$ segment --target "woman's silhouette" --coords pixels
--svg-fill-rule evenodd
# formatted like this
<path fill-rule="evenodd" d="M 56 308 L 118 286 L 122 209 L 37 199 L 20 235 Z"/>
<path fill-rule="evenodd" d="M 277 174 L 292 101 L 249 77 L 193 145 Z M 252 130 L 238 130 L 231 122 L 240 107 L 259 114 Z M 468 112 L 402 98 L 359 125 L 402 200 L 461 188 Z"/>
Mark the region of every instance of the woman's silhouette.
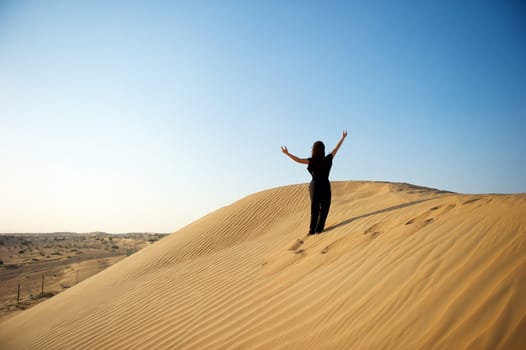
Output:
<path fill-rule="evenodd" d="M 282 152 L 296 162 L 303 164 L 308 164 L 307 169 L 312 176 L 312 180 L 310 184 L 311 216 L 309 230 L 309 235 L 313 235 L 316 233 L 321 233 L 324 229 L 326 219 L 329 211 L 331 200 L 331 189 L 329 179 L 329 175 L 333 159 L 347 135 L 347 131 L 343 131 L 341 138 L 331 153 L 325 156 L 325 147 L 322 141 L 317 141 L 313 144 L 312 151 L 312 156 L 309 158 L 300 158 L 288 152 L 287 147 L 283 146 L 281 148 Z"/>

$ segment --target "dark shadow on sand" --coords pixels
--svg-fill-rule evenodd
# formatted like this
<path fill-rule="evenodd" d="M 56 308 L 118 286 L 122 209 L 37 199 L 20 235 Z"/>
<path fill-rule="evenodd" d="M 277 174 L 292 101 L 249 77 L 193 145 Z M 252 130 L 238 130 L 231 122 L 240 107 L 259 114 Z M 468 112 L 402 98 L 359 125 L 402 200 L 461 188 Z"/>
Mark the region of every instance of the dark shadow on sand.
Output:
<path fill-rule="evenodd" d="M 337 224 L 333 225 L 329 227 L 324 230 L 325 232 L 330 231 L 334 229 L 348 224 L 356 220 L 383 213 L 412 206 L 417 204 L 435 199 L 439 198 L 441 197 L 434 197 L 426 199 L 418 200 L 398 205 L 383 209 L 372 212 L 355 217 L 345 220 Z"/>

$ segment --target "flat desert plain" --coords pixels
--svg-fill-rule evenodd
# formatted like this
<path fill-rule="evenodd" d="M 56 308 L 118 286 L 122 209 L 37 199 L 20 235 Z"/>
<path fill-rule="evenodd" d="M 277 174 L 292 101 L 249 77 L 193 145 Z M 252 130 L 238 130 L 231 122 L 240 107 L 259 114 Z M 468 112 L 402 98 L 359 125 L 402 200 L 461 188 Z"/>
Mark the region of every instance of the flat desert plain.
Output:
<path fill-rule="evenodd" d="M 162 238 L 165 234 L 149 233 L 132 233 L 115 235 L 101 232 L 80 234 L 67 232 L 49 233 L 0 234 L 0 321 L 47 299 L 54 296 L 87 278 L 101 271 L 150 244 Z"/>
<path fill-rule="evenodd" d="M 55 296 L 2 322 L 0 326 L 0 345 L 2 349 L 478 349 L 525 349 L 526 338 L 526 195 L 463 195 L 405 184 L 374 182 L 333 182 L 332 187 L 333 199 L 325 233 L 306 238 L 309 216 L 308 184 L 281 187 L 253 194 L 206 216 Z"/>

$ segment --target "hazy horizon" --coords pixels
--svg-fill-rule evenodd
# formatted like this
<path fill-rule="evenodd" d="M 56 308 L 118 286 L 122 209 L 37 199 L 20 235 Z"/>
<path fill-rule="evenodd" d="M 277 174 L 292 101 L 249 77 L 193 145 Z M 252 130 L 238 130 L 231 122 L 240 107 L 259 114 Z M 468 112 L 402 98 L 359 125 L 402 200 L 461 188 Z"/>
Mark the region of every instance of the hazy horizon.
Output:
<path fill-rule="evenodd" d="M 346 128 L 350 134 L 335 159 L 330 179 L 402 182 L 462 193 L 526 193 L 526 137 L 526 6 L 517 1 L 498 1 L 376 2 L 186 2 L 140 2 L 0 1 L 0 161 L 0 232 L 173 232 L 209 212 L 252 193 L 269 188 L 311 181 L 307 170 L 281 154 L 280 145 L 299 156 L 308 157 L 313 141 L 323 140 L 329 152 Z"/>

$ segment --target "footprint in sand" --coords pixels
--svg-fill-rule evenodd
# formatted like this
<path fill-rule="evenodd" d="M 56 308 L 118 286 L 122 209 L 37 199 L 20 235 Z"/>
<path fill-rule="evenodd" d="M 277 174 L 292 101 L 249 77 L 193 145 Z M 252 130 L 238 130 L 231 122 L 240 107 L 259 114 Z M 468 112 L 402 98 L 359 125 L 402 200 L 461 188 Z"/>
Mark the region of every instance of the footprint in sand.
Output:
<path fill-rule="evenodd" d="M 424 226 L 429 224 L 433 222 L 434 220 L 434 218 L 430 218 L 423 220 L 425 219 L 421 216 L 417 218 L 414 218 L 405 223 L 405 225 L 409 225 L 419 222 L 421 226 Z"/>
<path fill-rule="evenodd" d="M 444 209 L 444 205 L 438 205 L 431 208 L 426 212 L 423 213 L 416 217 L 411 219 L 404 224 L 409 225 L 417 223 L 424 226 L 432 222 L 439 217 L 456 207 L 456 204 L 449 204 Z M 435 212 L 431 218 L 429 217 L 433 211 Z M 437 212 L 438 210 L 443 208 L 443 210 Z"/>
<path fill-rule="evenodd" d="M 363 234 L 365 235 L 366 234 L 373 233 L 374 236 L 374 233 L 380 233 L 379 231 L 382 227 L 383 226 L 381 222 L 379 223 L 377 223 L 366 229 Z"/>
<path fill-rule="evenodd" d="M 297 239 L 295 243 L 288 249 L 291 251 L 296 251 L 304 242 L 303 240 L 299 239 Z"/>
<path fill-rule="evenodd" d="M 456 204 L 441 204 L 443 205 L 438 205 L 431 208 L 406 222 L 405 225 L 412 225 L 412 228 L 407 228 L 407 232 L 410 234 L 414 234 L 420 230 L 424 227 L 434 222 L 451 210 L 456 207 Z"/>
<path fill-rule="evenodd" d="M 365 234 L 363 235 L 369 234 L 369 237 L 372 239 L 376 238 L 379 235 L 383 233 L 385 224 L 383 222 L 379 222 L 366 229 L 363 234 Z"/>
<path fill-rule="evenodd" d="M 473 203 L 480 200 L 480 198 L 473 198 L 468 200 L 463 202 L 463 206 L 464 205 L 468 204 Z"/>

